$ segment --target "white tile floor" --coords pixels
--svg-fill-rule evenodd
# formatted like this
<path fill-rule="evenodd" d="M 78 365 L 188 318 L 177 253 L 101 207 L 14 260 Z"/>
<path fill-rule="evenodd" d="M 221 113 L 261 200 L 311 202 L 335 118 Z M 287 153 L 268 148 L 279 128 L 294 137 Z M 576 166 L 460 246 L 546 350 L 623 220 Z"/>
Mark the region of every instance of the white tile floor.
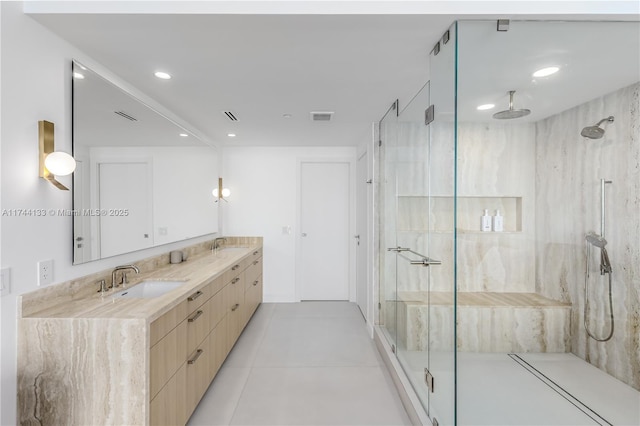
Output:
<path fill-rule="evenodd" d="M 288 304 L 262 304 L 250 322 L 189 421 L 189 425 L 408 425 L 410 422 L 372 339 L 368 336 L 364 321 L 356 305 L 348 302 L 304 302 Z"/>

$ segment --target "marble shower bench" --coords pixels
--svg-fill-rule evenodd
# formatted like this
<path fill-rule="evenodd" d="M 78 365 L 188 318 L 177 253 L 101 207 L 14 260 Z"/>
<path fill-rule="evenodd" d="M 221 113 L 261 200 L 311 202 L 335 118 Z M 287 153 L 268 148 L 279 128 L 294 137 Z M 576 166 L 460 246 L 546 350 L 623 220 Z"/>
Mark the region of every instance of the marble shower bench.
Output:
<path fill-rule="evenodd" d="M 457 294 L 458 336 L 457 350 L 465 352 L 570 352 L 570 335 L 571 305 L 544 297 L 535 293 L 463 292 Z M 431 319 L 433 323 L 429 331 L 433 343 L 431 350 L 437 350 L 451 348 L 453 343 L 452 322 L 452 293 L 412 291 L 414 292 L 399 292 L 397 306 L 398 335 L 399 345 L 409 351 L 422 351 L 428 348 L 428 335 L 427 331 L 429 316 L 427 300 L 429 296 L 431 303 Z"/>

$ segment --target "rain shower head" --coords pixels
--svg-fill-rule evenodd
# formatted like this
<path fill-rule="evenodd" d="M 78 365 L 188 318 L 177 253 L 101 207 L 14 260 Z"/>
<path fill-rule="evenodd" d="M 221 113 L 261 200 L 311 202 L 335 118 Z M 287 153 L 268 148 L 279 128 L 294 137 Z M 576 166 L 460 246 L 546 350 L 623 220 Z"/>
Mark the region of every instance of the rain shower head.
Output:
<path fill-rule="evenodd" d="M 596 125 L 592 126 L 588 126 L 582 129 L 581 134 L 584 138 L 585 137 L 592 139 L 598 139 L 603 137 L 605 130 L 598 126 L 606 121 L 611 122 L 615 121 L 614 120 L 614 116 L 610 116 L 599 121 Z"/>
<path fill-rule="evenodd" d="M 494 119 L 513 119 L 522 117 L 530 114 L 532 112 L 528 109 L 513 109 L 513 98 L 516 91 L 509 91 L 510 100 L 509 103 L 509 109 L 495 113 L 493 116 Z"/>
<path fill-rule="evenodd" d="M 607 242 L 603 237 L 594 233 L 590 233 L 586 235 L 586 241 L 595 246 L 602 249 L 606 246 Z"/>

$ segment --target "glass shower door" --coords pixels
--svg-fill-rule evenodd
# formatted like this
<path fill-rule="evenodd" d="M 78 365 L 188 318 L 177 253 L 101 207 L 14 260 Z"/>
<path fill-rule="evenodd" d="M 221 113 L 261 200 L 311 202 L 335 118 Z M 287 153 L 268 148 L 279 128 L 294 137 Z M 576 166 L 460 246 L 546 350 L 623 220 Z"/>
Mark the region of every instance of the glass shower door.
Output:
<path fill-rule="evenodd" d="M 456 190 L 455 83 L 455 27 L 451 27 L 431 55 L 431 79 L 399 114 L 397 128 L 396 167 L 397 188 L 396 235 L 396 279 L 397 301 L 396 305 L 397 357 L 429 417 L 440 425 L 456 425 L 455 358 L 456 350 L 455 341 L 456 314 L 455 307 Z"/>
<path fill-rule="evenodd" d="M 379 315 L 378 322 L 391 348 L 394 352 L 397 344 L 397 305 L 396 272 L 396 255 L 387 251 L 386 247 L 395 247 L 397 243 L 396 233 L 397 213 L 397 126 L 398 102 L 395 101 L 378 124 L 379 150 L 379 173 L 380 189 L 378 226 L 379 234 Z"/>

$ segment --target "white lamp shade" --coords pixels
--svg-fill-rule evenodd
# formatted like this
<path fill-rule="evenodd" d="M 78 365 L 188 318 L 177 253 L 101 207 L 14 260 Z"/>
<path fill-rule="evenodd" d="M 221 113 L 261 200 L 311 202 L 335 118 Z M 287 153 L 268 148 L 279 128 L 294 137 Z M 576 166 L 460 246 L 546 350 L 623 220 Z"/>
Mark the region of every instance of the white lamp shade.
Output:
<path fill-rule="evenodd" d="M 216 188 L 212 190 L 212 195 L 216 198 L 218 198 L 218 188 Z"/>
<path fill-rule="evenodd" d="M 75 159 L 70 155 L 64 152 L 59 151 L 57 152 L 53 152 L 47 155 L 45 159 L 45 167 L 51 174 L 59 176 L 63 176 L 71 174 L 75 170 L 76 164 Z"/>

